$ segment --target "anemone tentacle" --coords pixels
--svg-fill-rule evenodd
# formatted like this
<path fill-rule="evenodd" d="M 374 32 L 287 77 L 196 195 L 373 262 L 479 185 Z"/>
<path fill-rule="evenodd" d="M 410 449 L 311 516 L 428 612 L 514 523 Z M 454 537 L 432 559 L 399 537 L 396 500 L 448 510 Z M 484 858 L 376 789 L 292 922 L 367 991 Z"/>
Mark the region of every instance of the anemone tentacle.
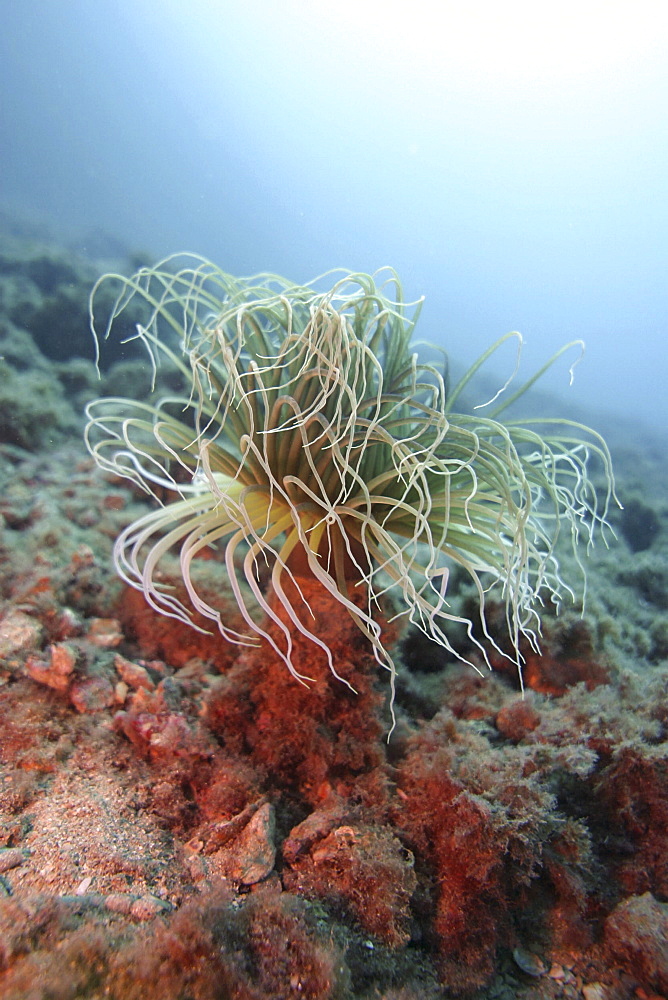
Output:
<path fill-rule="evenodd" d="M 88 406 L 87 445 L 100 467 L 132 480 L 163 505 L 121 532 L 113 554 L 123 581 L 140 590 L 156 610 L 190 622 L 193 609 L 215 623 L 226 640 L 242 643 L 268 639 L 293 673 L 291 630 L 298 629 L 324 651 L 333 674 L 338 675 L 330 652 L 307 623 L 310 610 L 299 585 L 300 573 L 309 572 L 351 615 L 394 680 L 394 664 L 374 615 L 384 593 L 395 590 L 404 605 L 399 612 L 457 657 L 446 631 L 452 622 L 464 623 L 483 663 L 487 655 L 470 622 L 449 610 L 447 588 L 452 566 L 459 566 L 476 585 L 484 641 L 494 643 L 485 622 L 485 601 L 491 586 L 500 586 L 518 664 L 521 636 L 535 644 L 539 625 L 538 608 L 546 599 L 557 605 L 574 591 L 561 577 L 556 545 L 565 524 L 575 554 L 582 536 L 589 547 L 615 496 L 609 452 L 601 436 L 570 420 L 499 421 L 504 402 L 487 415 L 452 412 L 455 402 L 474 374 L 502 343 L 519 333 L 502 336 L 471 367 L 450 394 L 438 366 L 419 361 L 411 341 L 421 302 L 405 305 L 397 275 L 388 268 L 374 275 L 334 272 L 303 287 L 271 274 L 237 280 L 200 257 L 184 255 L 141 270 L 131 278 L 108 274 L 95 286 L 91 300 L 91 325 L 101 284 L 117 283 L 119 293 L 103 337 L 134 298 L 141 298 L 150 315 L 136 334 L 148 351 L 155 381 L 162 363 L 170 366 L 184 382 L 184 391 L 146 402 L 107 397 Z M 211 546 L 220 550 L 248 634 L 229 627 L 198 591 L 193 570 L 198 556 Z M 190 609 L 159 583 L 159 562 L 171 550 L 178 550 Z M 601 465 L 607 486 L 601 506 L 589 475 L 592 459 Z M 266 569 L 283 619 L 258 583 Z M 549 362 L 508 399 L 513 402 L 549 366 Z M 362 603 L 351 600 L 351 586 L 366 595 Z M 246 600 L 244 586 L 254 597 L 255 612 Z M 319 292 L 326 277 L 334 284 Z"/>

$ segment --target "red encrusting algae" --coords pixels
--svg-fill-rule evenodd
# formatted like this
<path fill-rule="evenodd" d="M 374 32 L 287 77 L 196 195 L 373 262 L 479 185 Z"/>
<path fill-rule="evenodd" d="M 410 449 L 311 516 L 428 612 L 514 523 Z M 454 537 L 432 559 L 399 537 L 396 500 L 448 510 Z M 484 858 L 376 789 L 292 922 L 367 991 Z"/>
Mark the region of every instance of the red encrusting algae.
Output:
<path fill-rule="evenodd" d="M 293 664 L 312 681 L 300 685 L 270 644 L 240 648 L 153 613 L 134 592 L 118 591 L 92 546 L 80 546 L 62 562 L 28 564 L 5 587 L 0 636 L 4 685 L 0 689 L 2 768 L 0 870 L 10 895 L 0 900 L 0 998 L 133 997 L 339 997 L 471 995 L 503 975 L 517 997 L 566 997 L 569 983 L 597 984 L 606 1000 L 624 1000 L 663 986 L 660 946 L 650 924 L 661 925 L 666 894 L 666 676 L 658 672 L 651 686 L 612 666 L 585 625 L 546 628 L 543 653 L 530 655 L 524 699 L 511 672 L 482 677 L 445 660 L 421 685 L 419 644 L 410 636 L 418 671 L 411 680 L 400 665 L 396 701 L 398 726 L 388 746 L 388 679 L 353 620 L 313 579 L 298 582 L 314 616 L 308 623 L 331 650 L 334 667 L 355 691 L 333 676 L 324 653 L 292 628 Z M 102 506 L 106 538 L 113 536 L 116 509 Z M 32 526 L 16 530 L 23 548 L 31 545 Z M 385 626 L 385 642 L 396 649 L 397 625 Z M 279 647 L 285 635 L 277 624 L 266 627 Z M 96 474 L 81 469 L 93 496 Z M 214 582 L 218 568 L 211 559 L 204 568 Z"/>

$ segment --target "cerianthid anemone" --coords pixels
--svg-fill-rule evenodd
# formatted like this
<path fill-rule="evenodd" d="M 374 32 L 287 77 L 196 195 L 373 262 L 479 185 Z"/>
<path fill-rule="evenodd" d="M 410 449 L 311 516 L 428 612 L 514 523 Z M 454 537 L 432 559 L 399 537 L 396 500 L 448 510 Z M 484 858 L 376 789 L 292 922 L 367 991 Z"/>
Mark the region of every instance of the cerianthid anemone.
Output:
<path fill-rule="evenodd" d="M 496 584 L 505 601 L 508 626 L 518 660 L 521 636 L 535 644 L 539 623 L 536 607 L 548 600 L 558 605 L 572 590 L 561 577 L 555 546 L 565 529 L 574 549 L 603 523 L 614 490 L 607 446 L 597 434 L 569 420 L 499 421 L 502 405 L 488 414 L 453 412 L 453 406 L 476 370 L 510 334 L 493 344 L 449 393 L 438 365 L 420 362 L 410 343 L 420 305 L 406 306 L 396 274 L 387 268 L 375 275 L 331 272 L 329 288 L 319 291 L 323 278 L 303 287 L 271 274 L 237 280 L 203 259 L 186 255 L 143 269 L 131 278 L 107 274 L 95 287 L 90 305 L 93 317 L 100 285 L 118 282 L 118 295 L 105 334 L 134 298 L 141 299 L 151 318 L 136 331 L 147 349 L 155 372 L 166 358 L 179 371 L 187 391 L 149 401 L 105 397 L 89 405 L 86 441 L 100 467 L 133 481 L 158 500 L 159 506 L 122 530 L 113 550 L 117 572 L 159 612 L 191 623 L 193 609 L 212 621 L 226 639 L 236 643 L 269 642 L 301 682 L 291 656 L 295 629 L 325 651 L 331 671 L 338 676 L 332 653 L 309 625 L 309 610 L 299 580 L 314 577 L 351 616 L 394 681 L 395 664 L 382 642 L 377 610 L 381 596 L 391 588 L 404 615 L 428 636 L 458 657 L 447 634 L 452 622 L 464 622 L 474 643 L 473 624 L 450 611 L 446 593 L 451 567 L 461 567 L 477 587 L 483 634 L 493 644 L 485 622 L 486 594 Z M 225 562 L 234 596 L 248 629 L 242 632 L 225 623 L 225 611 L 202 599 L 193 576 L 193 561 L 211 546 Z M 177 549 L 190 608 L 159 582 L 160 559 Z M 608 488 L 600 504 L 587 469 L 593 456 L 602 462 Z M 513 402 L 540 373 L 509 398 Z M 272 595 L 259 582 L 269 576 Z"/>

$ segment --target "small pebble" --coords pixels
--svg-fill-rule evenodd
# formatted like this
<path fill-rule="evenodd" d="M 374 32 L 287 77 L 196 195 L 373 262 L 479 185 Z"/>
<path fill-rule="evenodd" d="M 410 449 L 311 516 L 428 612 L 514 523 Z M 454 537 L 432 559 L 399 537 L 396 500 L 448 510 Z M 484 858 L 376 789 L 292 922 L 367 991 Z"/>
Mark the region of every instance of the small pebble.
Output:
<path fill-rule="evenodd" d="M 122 705 L 125 703 L 129 689 L 128 685 L 123 681 L 119 681 L 114 688 L 114 696 L 116 703 Z"/>
<path fill-rule="evenodd" d="M 133 895 L 124 893 L 111 893 L 106 896 L 104 900 L 105 906 L 109 911 L 125 915 L 129 915 L 132 907 L 137 898 Z"/>
<path fill-rule="evenodd" d="M 143 688 L 149 691 L 154 690 L 155 685 L 146 668 L 129 660 L 118 654 L 114 658 L 114 664 L 116 669 L 122 680 L 130 687 L 135 688 Z"/>
<path fill-rule="evenodd" d="M 88 631 L 87 637 L 90 642 L 97 646 L 105 648 L 118 646 L 122 640 L 123 636 L 120 624 L 117 619 L 98 618 L 93 619 Z"/>
<path fill-rule="evenodd" d="M 516 948 L 513 952 L 513 959 L 520 969 L 527 974 L 536 977 L 542 976 L 546 971 L 546 967 L 542 960 L 537 955 L 520 948 Z"/>
<path fill-rule="evenodd" d="M 142 921 L 147 921 L 152 919 L 162 913 L 164 913 L 171 909 L 169 904 L 153 896 L 146 896 L 135 900 L 130 907 L 130 914 L 134 919 Z"/>
<path fill-rule="evenodd" d="M 5 659 L 9 660 L 21 652 L 39 647 L 43 631 L 40 623 L 26 614 L 17 611 L 7 615 L 0 623 L 0 660 Z"/>
<path fill-rule="evenodd" d="M 114 689 L 111 684 L 106 678 L 99 676 L 92 676 L 73 684 L 70 693 L 70 699 L 77 711 L 83 714 L 100 711 L 114 704 L 115 696 Z"/>
<path fill-rule="evenodd" d="M 64 643 L 54 643 L 49 648 L 49 660 L 46 661 L 36 656 L 30 656 L 26 662 L 26 672 L 35 681 L 58 691 L 64 692 L 69 687 L 76 664 L 76 655 L 72 647 Z"/>
<path fill-rule="evenodd" d="M 95 555 L 93 549 L 87 545 L 83 544 L 78 546 L 71 559 L 70 564 L 74 571 L 84 568 L 88 568 L 95 565 Z"/>
<path fill-rule="evenodd" d="M 5 872 L 21 865 L 26 861 L 26 854 L 22 849 L 16 848 L 2 848 L 0 851 L 0 872 Z"/>
<path fill-rule="evenodd" d="M 61 640 L 81 635 L 84 629 L 82 620 L 78 614 L 72 609 L 65 607 L 62 610 L 56 621 L 55 625 L 56 637 Z"/>
<path fill-rule="evenodd" d="M 582 993 L 585 1000 L 606 1000 L 607 993 L 602 983 L 592 983 L 583 986 Z"/>
<path fill-rule="evenodd" d="M 124 509 L 126 505 L 126 500 L 125 496 L 119 493 L 110 493 L 105 496 L 103 500 L 103 508 L 110 510 L 119 511 Z"/>
<path fill-rule="evenodd" d="M 274 814 L 271 804 L 265 803 L 255 813 L 241 832 L 234 845 L 237 856 L 237 861 L 232 872 L 232 877 L 237 878 L 243 885 L 252 885 L 264 879 L 273 870 L 276 854 L 274 842 Z"/>

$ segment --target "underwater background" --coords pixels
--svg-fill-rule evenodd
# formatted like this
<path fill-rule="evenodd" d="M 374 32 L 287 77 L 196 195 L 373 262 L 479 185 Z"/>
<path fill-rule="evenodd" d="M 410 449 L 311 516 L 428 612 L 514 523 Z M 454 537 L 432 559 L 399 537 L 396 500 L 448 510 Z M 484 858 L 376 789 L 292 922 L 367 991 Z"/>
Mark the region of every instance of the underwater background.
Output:
<path fill-rule="evenodd" d="M 667 307 L 668 37 L 661 3 L 503 4 L 360 3 L 248 2 L 121 0 L 33 0 L 3 6 L 0 56 L 2 175 L 1 205 L 45 222 L 95 256 L 100 233 L 159 257 L 178 250 L 198 251 L 234 275 L 271 270 L 301 283 L 337 265 L 370 272 L 388 263 L 399 272 L 408 299 L 427 296 L 419 332 L 465 366 L 502 333 L 515 328 L 525 335 L 524 370 L 530 371 L 568 340 L 585 339 L 588 352 L 570 389 L 566 362 L 544 384 L 574 402 L 664 426 L 668 415 Z M 507 376 L 514 361 L 511 348 L 498 370 Z"/>
<path fill-rule="evenodd" d="M 668 31 L 661 3 L 444 3 L 169 0 L 25 0 L 0 7 L 0 1000 L 448 1000 L 664 1000 L 668 995 L 668 290 Z M 311 577 L 296 575 L 266 634 L 294 642 L 295 663 L 313 684 L 299 685 L 270 644 L 236 646 L 200 617 L 201 631 L 156 611 L 127 582 L 137 524 L 169 528 L 122 458 L 138 470 L 154 442 L 140 419 L 128 426 L 118 466 L 114 422 L 153 402 L 150 364 L 122 339 L 151 318 L 140 290 L 115 325 L 96 372 L 88 309 L 90 290 L 104 271 L 130 275 L 164 257 L 184 250 L 203 255 L 234 276 L 269 270 L 303 283 L 334 267 L 398 270 L 407 301 L 426 296 L 415 337 L 446 350 L 457 375 L 511 329 L 524 334 L 521 373 L 528 378 L 566 342 L 585 340 L 562 356 L 520 402 L 530 416 L 580 421 L 606 436 L 620 505 L 611 492 L 606 445 L 578 425 L 564 468 L 588 473 L 555 507 L 562 530 L 555 551 L 570 595 L 558 613 L 542 587 L 540 648 L 520 636 L 524 689 L 520 691 L 504 594 L 490 589 L 483 624 L 478 587 L 458 566 L 441 580 L 454 618 L 445 649 L 408 624 L 398 594 L 380 594 L 373 621 L 398 667 L 392 683 L 357 626 Z M 243 600 L 259 618 L 271 591 L 268 571 L 217 539 L 191 559 L 201 607 L 219 607 L 230 630 L 244 631 Z M 493 396 L 513 373 L 517 351 L 510 339 L 465 389 L 462 411 Z M 151 571 L 166 600 L 187 601 L 182 566 L 166 548 Z M 289 616 L 306 594 L 313 632 L 330 651 L 339 680 Z M 158 390 L 189 396 L 182 369 L 166 361 Z M 97 291 L 99 330 L 115 304 L 105 282 Z M 93 405 L 92 455 L 84 446 L 84 407 Z M 203 482 L 182 462 L 179 485 L 196 491 Z M 588 546 L 591 510 L 608 514 Z M 113 549 L 120 535 L 126 576 L 115 572 Z M 534 462 L 549 477 L 553 459 L 538 447 Z M 149 478 L 162 503 L 171 483 Z M 191 451 L 190 426 L 177 445 Z"/>

